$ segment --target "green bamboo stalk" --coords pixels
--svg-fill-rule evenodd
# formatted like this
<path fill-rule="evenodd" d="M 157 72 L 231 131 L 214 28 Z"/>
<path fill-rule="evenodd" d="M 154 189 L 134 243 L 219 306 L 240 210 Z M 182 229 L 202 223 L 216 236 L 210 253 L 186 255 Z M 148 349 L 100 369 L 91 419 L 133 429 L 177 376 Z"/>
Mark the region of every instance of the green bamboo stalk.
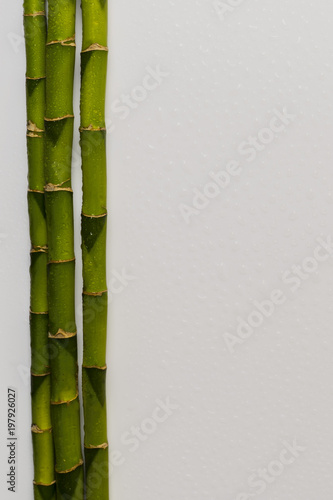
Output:
<path fill-rule="evenodd" d="M 46 207 L 49 251 L 48 272 L 49 318 L 49 338 L 51 353 L 51 412 L 54 438 L 58 500 L 83 500 L 83 475 L 80 424 L 80 406 L 78 394 L 77 335 L 75 320 L 75 266 L 74 243 L 73 204 L 71 184 L 71 167 L 73 136 L 73 91 L 75 52 L 75 22 L 76 0 L 48 0 L 48 31 L 46 49 L 46 110 L 45 119 L 46 141 Z"/>
<path fill-rule="evenodd" d="M 27 120 L 28 178 L 28 204 L 30 225 L 31 255 L 30 271 L 31 281 L 30 316 L 31 356 L 32 430 L 32 435 L 34 462 L 34 500 L 55 500 L 56 494 L 54 463 L 54 454 L 50 406 L 51 386 L 48 350 L 48 311 L 47 288 L 47 237 L 44 190 L 45 179 L 44 168 L 44 151 L 45 141 L 44 124 L 45 102 L 45 53 L 46 31 L 45 0 L 24 0 L 24 24 L 26 51 L 26 86 Z"/>
<path fill-rule="evenodd" d="M 83 278 L 83 359 L 82 378 L 85 432 L 84 439 L 86 466 L 86 479 L 87 497 L 96 500 L 107 500 L 109 496 L 108 452 L 106 398 L 106 353 L 107 319 L 106 246 L 107 203 L 106 198 L 106 141 L 105 118 L 105 98 L 107 63 L 107 0 L 82 0 L 83 28 L 83 37 L 81 57 L 81 125 L 80 129 L 83 179 L 82 234 Z"/>

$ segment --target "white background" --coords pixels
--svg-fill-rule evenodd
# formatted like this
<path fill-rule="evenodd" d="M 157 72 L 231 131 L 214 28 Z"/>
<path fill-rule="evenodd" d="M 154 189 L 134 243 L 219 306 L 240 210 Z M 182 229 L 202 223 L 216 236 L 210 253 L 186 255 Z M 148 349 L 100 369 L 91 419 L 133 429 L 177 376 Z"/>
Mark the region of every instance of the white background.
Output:
<path fill-rule="evenodd" d="M 281 279 L 284 273 L 313 255 L 319 237 L 333 237 L 333 57 L 332 2 L 328 0 L 245 0 L 220 17 L 211 0 L 110 1 L 110 48 L 107 115 L 114 125 L 108 136 L 109 208 L 108 285 L 117 284 L 117 292 L 111 293 L 108 353 L 109 434 L 111 449 L 121 451 L 123 464 L 114 468 L 111 481 L 112 498 L 119 500 L 238 500 L 241 491 L 266 500 L 314 500 L 331 498 L 333 487 L 333 258 L 318 263 L 317 271 L 306 276 L 296 293 Z M 25 95 L 25 62 L 21 1 L 1 4 L 1 88 L 0 280 L 1 286 L 0 498 L 32 499 L 32 465 L 30 437 L 29 352 L 29 244 L 26 196 Z M 14 495 L 6 491 L 6 395 L 9 384 L 18 391 L 18 492 Z M 231 159 L 240 162 L 241 173 L 186 224 L 179 205 L 192 205 L 194 187 L 203 192 L 212 172 L 223 170 Z M 274 288 L 282 291 L 286 300 L 231 354 L 224 338 L 227 332 L 235 334 L 239 318 L 246 320 L 255 309 L 254 301 L 268 300 Z M 152 415 L 157 405 L 156 400 L 169 398 L 177 409 L 132 453 L 120 436 Z M 296 118 L 250 161 L 237 150 L 240 144 L 267 127 L 275 111 L 285 109 Z M 251 475 L 271 465 L 294 439 L 304 450 L 271 481 L 266 481 L 262 495 L 247 483 Z M 149 67 L 169 74 L 125 115 L 119 112 L 115 101 L 142 84 Z M 81 270 L 79 225 L 81 172 L 77 159 L 73 168 L 76 232 L 78 329 L 82 333 L 80 308 Z M 78 125 L 79 57 L 77 60 L 75 105 Z M 133 278 L 123 285 L 112 278 L 124 272 Z M 77 37 L 80 45 L 81 25 L 78 12 Z M 78 156 L 78 131 L 74 146 Z"/>

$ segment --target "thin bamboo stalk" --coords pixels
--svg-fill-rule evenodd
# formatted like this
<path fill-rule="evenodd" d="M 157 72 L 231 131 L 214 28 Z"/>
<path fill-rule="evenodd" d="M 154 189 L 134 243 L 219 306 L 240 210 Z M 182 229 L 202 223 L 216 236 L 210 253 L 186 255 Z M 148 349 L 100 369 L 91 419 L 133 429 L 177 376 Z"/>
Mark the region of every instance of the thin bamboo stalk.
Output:
<path fill-rule="evenodd" d="M 48 32 L 46 50 L 46 116 L 45 120 L 46 140 L 46 207 L 49 248 L 48 275 L 49 310 L 49 341 L 52 352 L 51 363 L 51 412 L 54 434 L 58 500 L 83 500 L 83 466 L 80 427 L 80 406 L 78 393 L 77 334 L 75 319 L 75 267 L 74 244 L 73 205 L 71 182 L 71 167 L 73 136 L 73 91 L 75 52 L 75 22 L 76 0 L 48 0 Z"/>
<path fill-rule="evenodd" d="M 45 0 L 24 0 L 24 22 L 26 53 L 27 148 L 28 152 L 28 204 L 30 225 L 31 255 L 30 273 L 31 279 L 30 318 L 31 352 L 32 435 L 34 462 L 34 500 L 55 500 L 56 494 L 54 463 L 54 455 L 50 407 L 51 387 L 48 347 L 48 311 L 47 288 L 47 236 L 44 189 L 45 180 L 44 167 L 44 155 L 45 137 L 44 124 L 45 102 L 45 49 L 46 33 Z"/>
<path fill-rule="evenodd" d="M 82 235 L 83 281 L 83 359 L 82 378 L 85 432 L 84 439 L 86 466 L 86 478 L 87 496 L 97 500 L 108 500 L 109 494 L 108 452 L 106 398 L 106 352 L 107 318 L 106 249 L 107 201 L 106 196 L 106 141 L 105 118 L 105 98 L 107 63 L 107 0 L 82 0 L 83 28 L 83 37 L 81 57 L 81 144 L 83 180 Z M 96 472 L 99 472 L 97 481 Z"/>

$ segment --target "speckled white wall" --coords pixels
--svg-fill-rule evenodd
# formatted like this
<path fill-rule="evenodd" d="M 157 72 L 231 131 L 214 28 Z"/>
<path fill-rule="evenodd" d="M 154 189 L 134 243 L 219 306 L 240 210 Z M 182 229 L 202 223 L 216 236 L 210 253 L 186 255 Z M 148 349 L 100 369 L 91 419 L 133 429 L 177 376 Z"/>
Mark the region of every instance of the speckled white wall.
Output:
<path fill-rule="evenodd" d="M 113 470 L 111 484 L 112 499 L 161 500 L 314 500 L 331 498 L 333 489 L 333 218 L 333 33 L 332 26 L 333 4 L 328 0 L 238 0 L 124 1 L 110 0 L 110 58 L 107 108 L 109 167 L 109 287 L 111 292 L 108 355 L 109 420 Z M 1 93 L 1 145 L 0 226 L 1 319 L 3 350 L 1 367 L 0 456 L 2 498 L 13 498 L 6 490 L 5 396 L 8 384 L 17 387 L 19 400 L 19 480 L 17 498 L 31 498 L 31 471 L 29 379 L 25 370 L 29 363 L 28 298 L 28 237 L 25 192 L 26 188 L 24 62 L 20 2 L 3 5 L 0 21 L 2 64 Z M 81 330 L 80 300 L 81 272 L 79 239 L 80 165 L 76 159 L 73 170 L 77 231 L 78 325 Z"/>

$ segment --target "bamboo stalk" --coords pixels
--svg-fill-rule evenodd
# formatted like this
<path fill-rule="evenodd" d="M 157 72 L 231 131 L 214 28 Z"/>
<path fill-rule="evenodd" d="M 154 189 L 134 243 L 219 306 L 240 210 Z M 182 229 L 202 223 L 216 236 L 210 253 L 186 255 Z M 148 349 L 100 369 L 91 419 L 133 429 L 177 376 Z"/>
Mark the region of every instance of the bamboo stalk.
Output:
<path fill-rule="evenodd" d="M 109 496 L 107 423 L 106 402 L 106 347 L 107 325 L 106 242 L 107 203 L 106 198 L 106 159 L 105 96 L 107 64 L 107 0 L 82 0 L 83 28 L 83 37 L 81 57 L 81 125 L 80 129 L 83 179 L 82 237 L 83 279 L 83 361 L 82 378 L 85 432 L 84 439 L 86 466 L 86 479 L 87 497 L 96 500 L 107 500 Z M 96 472 L 99 472 L 97 481 Z"/>
<path fill-rule="evenodd" d="M 51 406 L 55 451 L 58 500 L 83 500 L 83 466 L 80 427 L 80 406 L 78 394 L 77 337 L 75 318 L 75 299 L 74 295 L 75 279 L 73 204 L 71 184 L 71 166 L 73 135 L 73 91 L 75 52 L 75 20 L 76 0 L 48 0 L 48 32 L 46 50 L 46 116 L 45 120 L 46 140 L 46 206 L 49 248 L 48 275 L 49 315 L 49 341 L 52 352 L 51 363 Z"/>
<path fill-rule="evenodd" d="M 54 463 L 54 455 L 50 407 L 51 387 L 48 348 L 48 312 L 47 289 L 47 237 L 44 190 L 45 179 L 44 168 L 44 151 L 45 141 L 44 124 L 45 102 L 45 49 L 46 33 L 45 0 L 24 0 L 24 24 L 26 51 L 26 68 L 27 136 L 28 164 L 28 204 L 30 225 L 31 255 L 30 271 L 31 279 L 30 317 L 31 353 L 32 434 L 34 462 L 34 500 L 55 500 L 56 494 Z"/>

